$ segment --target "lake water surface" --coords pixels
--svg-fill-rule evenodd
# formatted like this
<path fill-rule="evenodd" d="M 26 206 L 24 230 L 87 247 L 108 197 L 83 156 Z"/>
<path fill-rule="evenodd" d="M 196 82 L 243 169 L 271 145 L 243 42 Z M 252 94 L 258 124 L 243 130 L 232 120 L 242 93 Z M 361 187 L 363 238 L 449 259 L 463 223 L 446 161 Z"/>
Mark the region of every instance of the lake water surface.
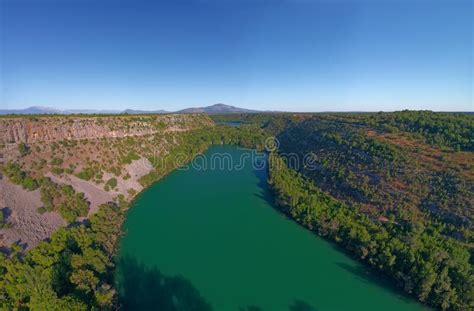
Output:
<path fill-rule="evenodd" d="M 136 200 L 128 213 L 124 227 L 126 234 L 121 240 L 116 277 L 120 298 L 126 310 L 214 310 L 279 311 L 372 310 L 377 311 L 424 310 L 421 305 L 395 291 L 389 286 L 371 275 L 360 265 L 332 245 L 285 217 L 272 206 L 266 183 L 266 169 L 254 169 L 251 156 L 245 160 L 241 170 L 211 169 L 211 156 L 220 153 L 228 153 L 236 164 L 242 155 L 251 151 L 229 146 L 216 146 L 210 148 L 198 162 L 202 168 L 207 164 L 207 169 L 191 168 L 187 170 L 177 170 L 142 193 Z"/>

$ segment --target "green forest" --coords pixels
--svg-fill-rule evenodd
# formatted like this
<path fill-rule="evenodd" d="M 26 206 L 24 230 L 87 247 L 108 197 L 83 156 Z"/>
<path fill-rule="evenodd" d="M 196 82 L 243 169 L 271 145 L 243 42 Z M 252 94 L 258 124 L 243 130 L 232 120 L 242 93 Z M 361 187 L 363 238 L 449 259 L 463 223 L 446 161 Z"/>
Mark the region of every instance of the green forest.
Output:
<path fill-rule="evenodd" d="M 474 279 L 472 266 L 474 201 L 474 157 L 472 150 L 474 139 L 474 118 L 473 114 L 437 113 L 426 111 L 403 111 L 392 113 L 275 114 L 250 114 L 214 116 L 216 122 L 239 122 L 260 127 L 278 140 L 279 148 L 270 155 L 270 185 L 274 192 L 276 205 L 287 215 L 309 229 L 341 246 L 350 254 L 388 279 L 421 302 L 440 309 L 467 310 L 474 308 Z"/>
<path fill-rule="evenodd" d="M 300 174 L 288 168 L 283 158 L 273 153 L 270 158 L 270 184 L 275 194 L 277 204 L 284 213 L 311 230 L 337 243 L 350 252 L 355 257 L 394 280 L 407 292 L 416 296 L 418 300 L 443 309 L 469 310 L 473 303 L 473 280 L 469 249 L 453 239 L 444 236 L 437 226 L 419 227 L 404 227 L 393 221 L 385 223 L 374 221 L 365 215 L 324 193 L 309 180 Z"/>
<path fill-rule="evenodd" d="M 89 310 L 108 309 L 112 308 L 115 296 L 112 277 L 114 264 L 113 259 L 116 243 L 121 233 L 120 228 L 127 205 L 110 203 L 101 206 L 98 212 L 90 218 L 89 223 L 67 228 L 62 228 L 55 232 L 49 240 L 41 243 L 25 255 L 18 246 L 12 247 L 11 253 L 7 255 L 0 255 L 0 309 L 5 310 L 23 309 L 38 310 Z"/>
<path fill-rule="evenodd" d="M 275 169 L 275 163 L 271 164 L 271 178 L 270 183 L 276 194 L 278 206 L 287 214 L 305 226 L 339 244 L 356 257 L 395 282 L 399 286 L 422 302 L 441 309 L 466 310 L 473 308 L 472 234 L 474 198 L 471 152 L 474 126 L 472 115 L 465 115 L 402 111 L 398 113 L 323 115 L 284 118 L 283 123 L 280 116 L 261 125 L 271 129 L 280 142 L 279 155 L 272 155 L 274 162 L 280 163 L 281 170 Z M 309 163 L 301 163 L 305 155 L 310 155 Z"/>
<path fill-rule="evenodd" d="M 48 178 L 34 179 L 21 169 L 18 164 L 8 163 L 2 170 L 11 180 L 29 190 L 40 188 L 42 201 L 44 205 L 40 212 L 56 210 L 68 221 L 76 225 L 60 229 L 46 241 L 42 242 L 31 251 L 24 253 L 21 246 L 14 244 L 8 253 L 0 255 L 0 310 L 22 309 L 37 310 L 108 310 L 120 308 L 113 282 L 114 256 L 128 204 L 119 196 L 116 203 L 103 204 L 87 222 L 75 223 L 76 217 L 85 216 L 88 209 L 88 202 L 83 198 L 82 193 L 77 193 L 69 186 L 56 184 Z M 190 131 L 178 137 L 179 141 L 162 162 L 152 162 L 157 164 L 155 170 L 140 179 L 141 184 L 148 185 L 161 178 L 180 165 L 184 165 L 199 153 L 204 151 L 212 144 L 237 144 L 245 147 L 263 149 L 264 132 L 259 128 L 252 126 L 242 128 L 222 126 Z M 176 161 L 178 155 L 186 157 Z"/>
<path fill-rule="evenodd" d="M 177 136 L 165 138 L 176 140 L 165 157 L 149 158 L 155 169 L 138 181 L 144 186 L 149 186 L 179 166 L 184 165 L 213 144 L 232 144 L 263 151 L 267 137 L 278 139 L 278 148 L 269 152 L 269 185 L 274 194 L 275 206 L 283 213 L 303 226 L 338 245 L 351 255 L 423 303 L 441 310 L 474 310 L 473 238 L 474 210 L 474 115 L 439 113 L 425 111 L 402 111 L 397 113 L 283 114 L 240 114 L 211 116 L 217 125 L 185 132 Z M 104 204 L 87 222 L 75 223 L 76 218 L 86 215 L 89 203 L 70 187 L 57 185 L 48 178 L 35 178 L 12 161 L 3 167 L 3 173 L 13 182 L 29 190 L 40 189 L 45 211 L 57 211 L 72 225 L 58 230 L 53 236 L 25 254 L 17 244 L 0 257 L 0 309 L 63 310 L 90 310 L 119 308 L 113 281 L 114 255 L 128 205 L 120 196 L 115 203 Z M 131 142 L 121 161 L 128 163 L 142 153 Z M 95 178 L 95 170 L 86 168 L 77 175 L 84 180 Z M 238 122 L 240 126 L 224 125 L 230 121 Z M 115 183 L 109 179 L 107 187 L 114 187 Z M 22 154 L 28 153 L 28 148 L 22 146 Z"/>

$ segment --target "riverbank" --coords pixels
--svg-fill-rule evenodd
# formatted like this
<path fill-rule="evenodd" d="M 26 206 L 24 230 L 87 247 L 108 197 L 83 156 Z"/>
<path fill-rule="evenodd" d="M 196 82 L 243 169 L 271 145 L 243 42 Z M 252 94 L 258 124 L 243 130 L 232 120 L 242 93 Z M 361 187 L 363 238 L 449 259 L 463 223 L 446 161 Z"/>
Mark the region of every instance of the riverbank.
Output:
<path fill-rule="evenodd" d="M 381 287 L 362 267 L 304 228 L 285 217 L 270 204 L 271 199 L 266 185 L 267 175 L 265 167 L 255 170 L 256 165 L 251 164 L 252 156 L 241 156 L 251 151 L 228 146 L 211 146 L 203 155 L 202 159 L 207 162 L 208 169 L 202 170 L 195 166 L 185 170 L 176 170 L 144 191 L 134 202 L 128 212 L 124 227 L 126 233 L 121 240 L 117 258 L 116 280 L 119 299 L 126 309 L 145 309 L 150 306 L 167 306 L 177 303 L 181 306 L 199 305 L 205 310 L 235 310 L 253 308 L 260 310 L 284 310 L 303 306 L 320 310 L 344 310 L 355 307 L 370 310 L 384 305 L 387 310 L 417 309 L 418 304 Z M 210 162 L 214 155 L 231 155 L 235 164 L 243 158 L 247 159 L 241 170 L 213 169 Z"/>

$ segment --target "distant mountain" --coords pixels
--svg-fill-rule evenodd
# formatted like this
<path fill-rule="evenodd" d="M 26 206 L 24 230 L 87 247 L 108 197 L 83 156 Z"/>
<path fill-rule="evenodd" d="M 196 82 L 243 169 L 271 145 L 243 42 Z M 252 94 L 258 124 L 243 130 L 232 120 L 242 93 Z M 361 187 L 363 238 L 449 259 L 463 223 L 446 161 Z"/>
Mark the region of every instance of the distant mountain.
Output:
<path fill-rule="evenodd" d="M 122 113 L 129 114 L 155 114 L 174 113 L 191 114 L 195 113 L 216 114 L 248 113 L 256 113 L 260 111 L 247 109 L 218 103 L 214 105 L 203 107 L 188 108 L 172 112 L 164 110 L 151 110 L 153 111 L 128 109 L 124 110 L 103 110 L 83 109 L 61 110 L 48 107 L 34 106 L 23 109 L 0 109 L 0 115 L 15 114 L 23 115 L 42 114 L 118 114 Z"/>
<path fill-rule="evenodd" d="M 23 109 L 0 109 L 0 115 L 15 114 L 25 115 L 40 114 L 115 114 L 122 112 L 119 110 L 103 110 L 83 109 L 61 110 L 49 107 L 37 106 L 34 106 Z"/>
<path fill-rule="evenodd" d="M 256 113 L 260 111 L 241 108 L 236 107 L 219 103 L 214 105 L 204 107 L 190 108 L 180 110 L 175 113 L 196 113 L 217 114 L 221 114 L 244 113 Z"/>
<path fill-rule="evenodd" d="M 60 110 L 48 107 L 37 106 L 33 106 L 23 109 L 14 109 L 10 110 L 6 109 L 0 109 L 0 115 L 11 114 L 53 114 L 62 113 L 62 111 Z"/>
<path fill-rule="evenodd" d="M 123 112 L 120 110 L 103 110 L 85 109 L 75 109 L 71 110 L 66 110 L 62 111 L 62 114 L 118 114 Z"/>
<path fill-rule="evenodd" d="M 141 110 L 127 109 L 122 112 L 122 113 L 129 114 L 163 114 L 170 113 L 169 111 L 163 110 L 157 110 L 151 111 Z"/>

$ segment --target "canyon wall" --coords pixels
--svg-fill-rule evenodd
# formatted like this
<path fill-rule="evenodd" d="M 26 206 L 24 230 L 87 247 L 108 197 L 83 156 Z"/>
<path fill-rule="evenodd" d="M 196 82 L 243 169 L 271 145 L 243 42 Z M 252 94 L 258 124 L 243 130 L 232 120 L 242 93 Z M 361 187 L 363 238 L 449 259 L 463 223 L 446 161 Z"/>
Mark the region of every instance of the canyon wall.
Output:
<path fill-rule="evenodd" d="M 149 116 L 98 116 L 90 117 L 68 116 L 23 117 L 0 118 L 0 143 L 7 144 L 44 142 L 67 139 L 90 139 L 116 137 L 141 136 L 155 133 L 159 131 L 182 131 L 213 124 L 207 116 L 201 115 L 151 115 Z"/>

